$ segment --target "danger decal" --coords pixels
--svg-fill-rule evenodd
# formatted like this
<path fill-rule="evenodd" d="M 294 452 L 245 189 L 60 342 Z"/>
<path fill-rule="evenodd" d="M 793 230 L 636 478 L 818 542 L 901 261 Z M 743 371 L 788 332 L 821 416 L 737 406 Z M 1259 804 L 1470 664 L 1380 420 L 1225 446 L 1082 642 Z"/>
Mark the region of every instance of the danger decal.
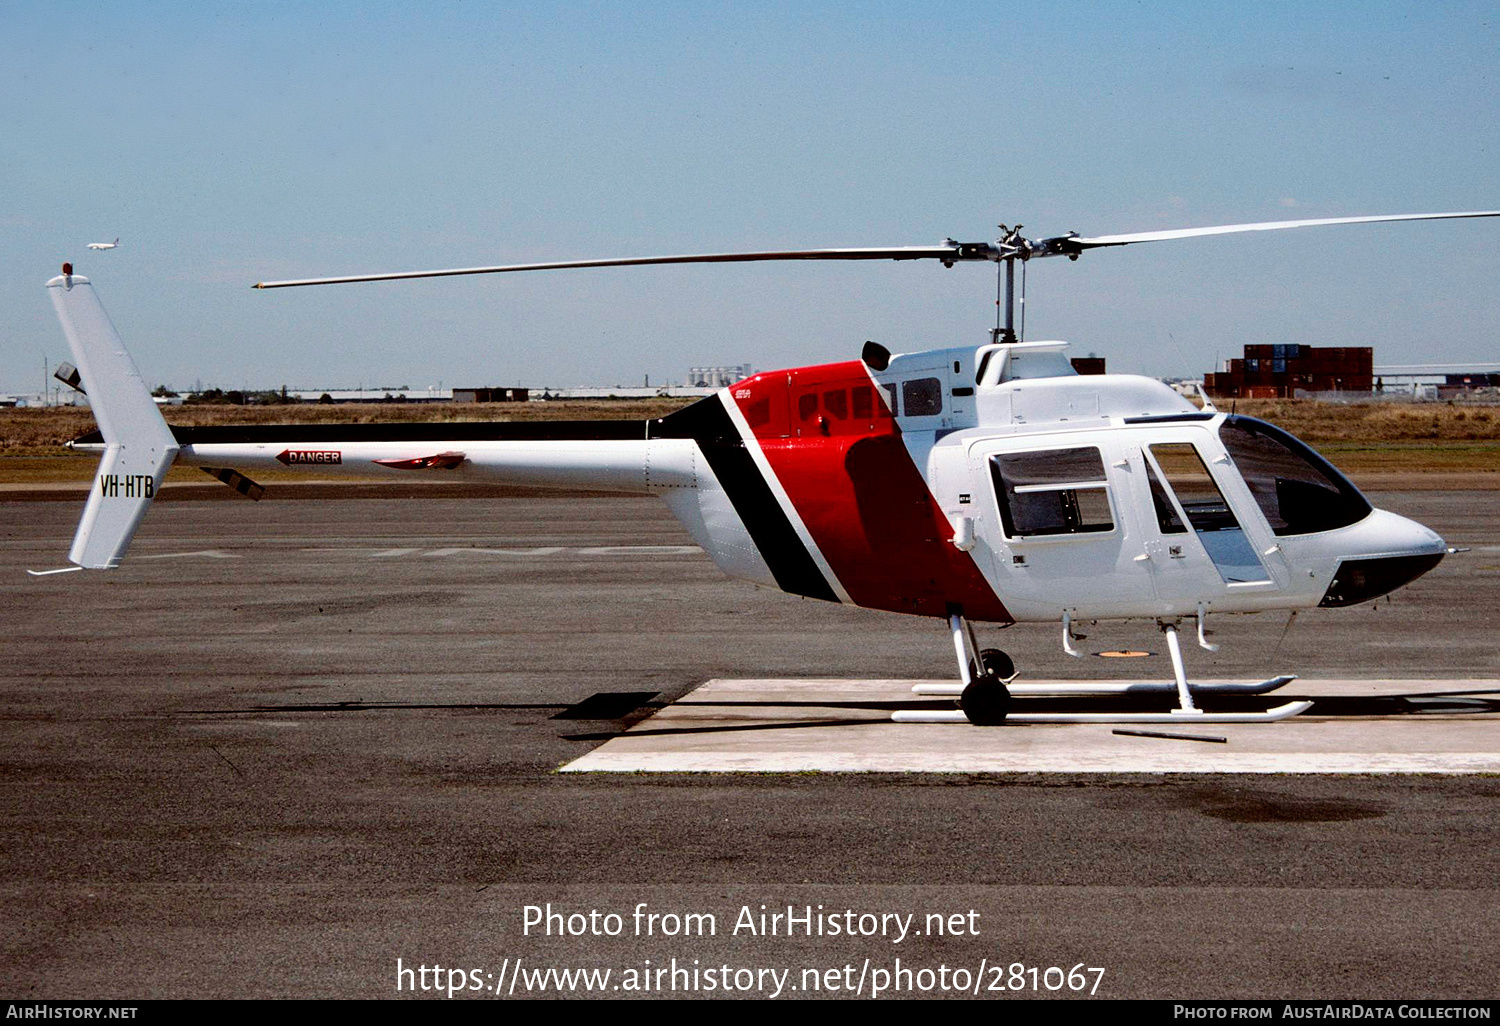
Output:
<path fill-rule="evenodd" d="M 276 459 L 285 465 L 342 464 L 342 452 L 335 450 L 292 450 L 288 449 L 277 455 Z"/>

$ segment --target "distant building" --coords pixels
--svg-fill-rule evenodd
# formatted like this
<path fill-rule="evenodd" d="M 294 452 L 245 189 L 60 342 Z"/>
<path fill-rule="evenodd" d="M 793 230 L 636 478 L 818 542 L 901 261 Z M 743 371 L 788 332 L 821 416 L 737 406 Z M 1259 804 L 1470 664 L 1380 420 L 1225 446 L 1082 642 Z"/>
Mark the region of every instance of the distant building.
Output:
<path fill-rule="evenodd" d="M 1258 344 L 1245 346 L 1243 359 L 1230 359 L 1228 369 L 1204 375 L 1204 387 L 1212 396 L 1224 398 L 1294 398 L 1300 393 L 1345 392 L 1370 393 L 1374 388 L 1373 348 L 1367 347 L 1316 347 L 1298 344 Z"/>
<path fill-rule="evenodd" d="M 751 376 L 754 372 L 750 364 L 702 367 L 690 367 L 685 383 L 686 387 L 701 388 L 715 388 L 726 387 Z"/>
<path fill-rule="evenodd" d="M 1472 363 L 1468 364 L 1437 364 L 1381 365 L 1374 368 L 1377 391 L 1389 396 L 1411 396 L 1417 398 L 1448 399 L 1500 387 L 1500 363 Z"/>
<path fill-rule="evenodd" d="M 338 388 L 324 389 L 287 389 L 286 397 L 305 403 L 382 403 L 386 402 L 415 403 L 445 402 L 453 399 L 453 390 L 432 388 L 414 389 L 401 386 L 386 388 L 342 389 Z"/>
<path fill-rule="evenodd" d="M 88 407 L 87 396 L 69 389 L 58 388 L 47 394 L 39 393 L 0 393 L 0 407 L 9 408 L 17 407 L 26 408 L 68 406 Z"/>
<path fill-rule="evenodd" d="M 453 388 L 452 397 L 453 402 L 485 403 L 500 402 L 528 402 L 530 397 L 530 389 L 525 387 L 491 387 L 463 388 Z"/>

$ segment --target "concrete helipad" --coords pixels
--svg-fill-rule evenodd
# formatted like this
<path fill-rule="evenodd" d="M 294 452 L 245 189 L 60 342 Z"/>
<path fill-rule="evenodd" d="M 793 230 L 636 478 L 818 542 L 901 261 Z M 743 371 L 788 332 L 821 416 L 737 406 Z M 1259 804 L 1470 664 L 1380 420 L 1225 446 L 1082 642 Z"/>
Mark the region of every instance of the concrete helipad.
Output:
<path fill-rule="evenodd" d="M 1201 702 L 1208 710 L 1257 711 L 1302 698 L 1315 702 L 1308 712 L 1283 722 L 1252 724 L 1176 723 L 1161 725 L 1115 724 L 1012 725 L 979 729 L 965 724 L 892 723 L 889 715 L 900 709 L 953 709 L 953 700 L 912 694 L 913 680 L 713 679 L 564 767 L 564 772 L 781 772 L 1080 773 L 1500 773 L 1500 679 L 1298 680 L 1267 696 Z M 1017 708 L 1040 711 L 1154 710 L 1170 708 L 1170 699 L 1143 697 L 1088 700 L 1017 699 Z M 1115 734 L 1115 729 L 1193 735 L 1197 740 Z"/>

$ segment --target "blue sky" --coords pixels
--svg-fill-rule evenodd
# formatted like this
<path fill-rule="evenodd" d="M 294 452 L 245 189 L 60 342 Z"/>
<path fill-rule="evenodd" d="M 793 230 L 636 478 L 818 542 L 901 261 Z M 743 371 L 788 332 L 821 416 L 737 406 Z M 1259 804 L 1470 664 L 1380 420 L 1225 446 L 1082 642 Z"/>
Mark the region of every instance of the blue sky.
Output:
<path fill-rule="evenodd" d="M 0 14 L 0 389 L 36 389 L 43 362 L 67 357 L 42 285 L 67 258 L 92 279 L 147 379 L 185 387 L 640 383 L 680 379 L 688 365 L 749 362 L 762 369 L 853 357 L 867 337 L 900 351 L 982 341 L 993 320 L 994 277 L 989 265 L 808 264 L 641 268 L 255 292 L 258 279 L 601 256 L 994 239 L 998 222 L 1024 222 L 1028 234 L 1103 233 L 1285 218 L 1500 208 L 1500 7 L 1465 3 L 409 4 L 11 3 Z M 1377 363 L 1498 360 L 1500 219 L 1486 221 L 1347 227 L 1146 245 L 1039 263 L 1029 270 L 1028 338 L 1066 338 L 1123 371 L 1199 374 L 1251 341 L 1375 346 Z M 120 236 L 120 249 L 91 255 L 84 245 Z"/>

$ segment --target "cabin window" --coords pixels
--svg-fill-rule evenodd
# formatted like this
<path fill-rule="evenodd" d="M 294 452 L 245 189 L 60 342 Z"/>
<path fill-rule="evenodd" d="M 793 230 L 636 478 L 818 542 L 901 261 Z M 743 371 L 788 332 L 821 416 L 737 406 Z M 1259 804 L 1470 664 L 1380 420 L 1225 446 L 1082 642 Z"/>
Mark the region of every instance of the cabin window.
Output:
<path fill-rule="evenodd" d="M 818 397 L 816 393 L 805 393 L 798 398 L 798 411 L 799 419 L 803 421 L 809 421 L 817 415 L 818 407 Z"/>
<path fill-rule="evenodd" d="M 746 409 L 745 414 L 748 425 L 753 429 L 767 425 L 771 418 L 769 397 L 764 397 L 750 403 Z"/>
<path fill-rule="evenodd" d="M 1276 536 L 1321 532 L 1347 526 L 1365 518 L 1372 511 L 1369 502 L 1332 465 L 1288 433 L 1253 418 L 1228 416 L 1220 429 L 1220 438 Z"/>
<path fill-rule="evenodd" d="M 1239 524 L 1228 504 L 1193 445 L 1189 443 L 1154 444 L 1149 448 L 1181 504 L 1193 528 L 1198 531 L 1239 530 Z"/>
<path fill-rule="evenodd" d="M 1185 513 L 1187 520 L 1226 584 L 1249 584 L 1267 581 L 1269 577 L 1235 515 L 1194 446 L 1190 443 L 1162 443 L 1149 446 L 1152 456 Z"/>
<path fill-rule="evenodd" d="M 936 378 L 921 378 L 902 382 L 902 404 L 906 417 L 932 416 L 942 413 L 942 392 L 940 380 Z"/>
<path fill-rule="evenodd" d="M 1154 470 L 1147 464 L 1147 475 L 1154 508 L 1162 535 L 1171 534 L 1186 533 L 1187 529 L 1183 523 Z"/>
<path fill-rule="evenodd" d="M 976 371 L 975 379 L 976 383 L 980 383 L 984 382 L 985 373 L 990 363 L 992 358 L 996 354 L 993 349 L 984 353 L 980 360 L 979 365 Z"/>
<path fill-rule="evenodd" d="M 836 419 L 847 419 L 848 413 L 848 393 L 841 389 L 823 393 L 823 403 L 825 411 Z"/>
<path fill-rule="evenodd" d="M 887 402 L 889 414 L 894 417 L 899 414 L 897 390 L 897 384 L 893 383 L 883 383 L 883 387 L 887 393 Z"/>
<path fill-rule="evenodd" d="M 1091 446 L 1070 449 L 994 455 L 989 462 L 1005 534 L 1010 537 L 1106 532 L 1114 530 L 1105 470 L 1099 450 Z"/>
<path fill-rule="evenodd" d="M 855 420 L 869 420 L 874 416 L 873 405 L 873 392 L 871 386 L 856 386 L 852 391 L 852 413 Z"/>

